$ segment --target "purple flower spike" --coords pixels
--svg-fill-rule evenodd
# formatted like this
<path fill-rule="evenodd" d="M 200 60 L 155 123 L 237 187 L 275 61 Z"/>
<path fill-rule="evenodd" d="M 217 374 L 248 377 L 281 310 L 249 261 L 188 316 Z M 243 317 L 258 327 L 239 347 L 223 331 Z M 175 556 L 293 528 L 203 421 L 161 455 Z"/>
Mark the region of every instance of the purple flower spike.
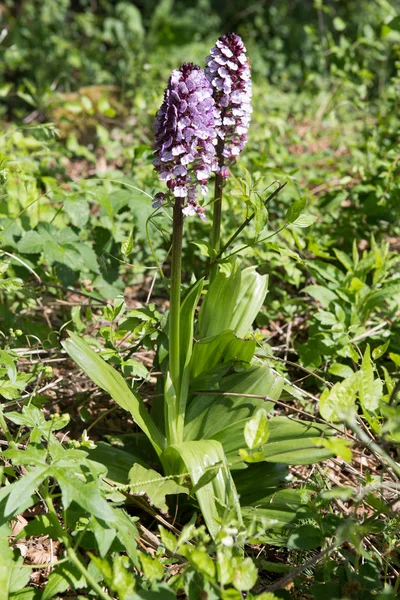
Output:
<path fill-rule="evenodd" d="M 229 34 L 221 36 L 207 58 L 205 72 L 207 78 L 213 87 L 213 95 L 215 100 L 218 116 L 215 120 L 218 136 L 224 142 L 223 155 L 229 163 L 234 163 L 237 157 L 243 149 L 247 141 L 247 134 L 250 122 L 252 109 L 251 104 L 252 91 L 249 59 L 246 56 L 246 49 L 240 37 L 233 33 Z"/>
<path fill-rule="evenodd" d="M 166 181 L 168 188 L 174 197 L 182 199 L 183 213 L 187 215 L 197 214 L 205 221 L 204 210 L 196 200 L 199 187 L 204 195 L 208 192 L 206 185 L 211 174 L 217 167 L 215 155 L 216 136 L 214 116 L 215 105 L 210 84 L 201 68 L 185 62 L 179 69 L 172 72 L 164 96 L 164 101 L 157 115 L 155 130 L 156 141 L 154 165 L 162 181 Z"/>

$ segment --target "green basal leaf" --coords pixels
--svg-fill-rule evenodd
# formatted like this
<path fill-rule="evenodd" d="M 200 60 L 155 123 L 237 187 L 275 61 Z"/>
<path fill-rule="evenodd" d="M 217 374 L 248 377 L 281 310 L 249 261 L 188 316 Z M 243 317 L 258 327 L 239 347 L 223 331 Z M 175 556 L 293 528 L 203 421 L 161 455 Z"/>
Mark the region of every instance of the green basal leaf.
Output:
<path fill-rule="evenodd" d="M 200 309 L 198 319 L 198 335 L 200 339 L 216 335 L 227 330 L 232 329 L 231 324 L 233 314 L 240 288 L 241 274 L 240 269 L 239 260 L 235 260 L 221 265 L 209 287 Z"/>
<path fill-rule="evenodd" d="M 249 331 L 263 304 L 268 291 L 268 275 L 261 275 L 257 272 L 255 267 L 248 267 L 241 272 L 241 278 L 239 292 L 229 328 L 233 329 L 238 337 L 244 337 Z"/>
<path fill-rule="evenodd" d="M 232 474 L 240 499 L 242 506 L 249 506 L 253 505 L 257 506 L 258 502 L 276 490 L 283 484 L 284 484 L 289 476 L 289 470 L 285 464 L 261 462 L 256 464 L 249 464 L 243 469 L 233 471 Z M 254 482 L 257 482 L 256 487 Z"/>
<path fill-rule="evenodd" d="M 273 489 L 263 497 L 258 499 L 256 506 L 247 506 L 242 508 L 243 518 L 245 523 L 250 533 L 250 539 L 255 543 L 266 543 L 280 546 L 286 544 L 291 533 L 300 520 L 312 517 L 312 513 L 308 508 L 303 498 L 303 491 L 298 489 L 287 489 L 279 490 Z"/>
<path fill-rule="evenodd" d="M 267 442 L 269 435 L 269 425 L 267 412 L 264 408 L 259 408 L 253 417 L 246 422 L 244 430 L 244 438 L 249 449 L 252 450 L 259 447 Z"/>
<path fill-rule="evenodd" d="M 131 486 L 130 491 L 133 495 L 145 495 L 149 498 L 150 503 L 158 508 L 164 513 L 168 514 L 168 507 L 166 503 L 166 495 L 174 495 L 180 493 L 188 494 L 188 489 L 177 483 L 171 478 L 165 478 L 154 470 L 145 468 L 139 464 L 135 464 L 130 470 L 129 475 L 129 482 Z"/>
<path fill-rule="evenodd" d="M 217 439 L 223 446 L 229 462 L 241 462 L 238 456 L 238 449 L 245 447 L 244 432 L 244 426 L 258 408 L 262 408 L 268 411 L 272 408 L 273 402 L 266 401 L 262 398 L 248 398 L 244 396 L 229 396 L 229 392 L 236 394 L 244 394 L 264 396 L 274 400 L 279 398 L 283 385 L 283 378 L 267 365 L 253 366 L 242 372 L 232 374 L 222 378 L 219 384 L 219 391 L 224 392 L 226 396 L 210 395 L 202 396 L 200 391 L 198 396 L 191 397 L 187 409 L 184 435 L 186 439 Z"/>
<path fill-rule="evenodd" d="M 200 279 L 197 283 L 195 283 L 186 295 L 182 303 L 180 313 L 180 365 L 181 379 L 179 405 L 180 414 L 184 415 L 186 407 L 190 378 L 190 365 L 192 354 L 194 330 L 194 316 L 195 310 L 198 304 L 203 287 L 204 279 Z"/>
<path fill-rule="evenodd" d="M 180 314 L 180 342 L 181 364 L 182 373 L 189 363 L 192 355 L 194 324 L 194 316 L 195 310 L 198 304 L 203 287 L 204 279 L 201 279 L 190 288 L 182 303 Z"/>
<path fill-rule="evenodd" d="M 104 442 L 98 442 L 93 450 L 89 450 L 89 455 L 90 459 L 104 465 L 107 469 L 107 478 L 115 482 L 124 484 L 128 483 L 128 474 L 134 463 L 138 463 L 147 468 L 148 466 L 139 447 L 135 453 L 130 446 L 129 451 L 122 448 L 108 444 Z M 138 439 L 138 443 L 142 443 L 142 440 Z"/>
<path fill-rule="evenodd" d="M 188 441 L 168 447 L 163 453 L 162 460 L 166 468 L 170 473 L 189 472 L 193 486 L 197 485 L 202 477 L 209 471 L 216 471 L 216 475 L 197 490 L 196 494 L 205 522 L 210 533 L 214 539 L 220 528 L 221 523 L 228 519 L 233 519 L 241 522 L 241 511 L 238 497 L 234 483 L 228 467 L 222 445 L 217 441 L 210 439 L 196 441 Z"/>
<path fill-rule="evenodd" d="M 121 407 L 130 412 L 135 421 L 142 430 L 147 436 L 158 454 L 161 454 L 162 450 L 165 445 L 165 440 L 148 413 L 142 400 L 133 393 L 123 378 L 112 366 L 108 364 L 82 339 L 74 333 L 70 333 L 70 338 L 61 343 L 71 357 L 90 378 L 97 385 L 107 392 Z"/>
<path fill-rule="evenodd" d="M 256 345 L 255 340 L 243 340 L 236 337 L 232 331 L 228 330 L 220 333 L 218 335 L 205 338 L 194 344 L 191 366 L 191 389 L 196 389 L 196 378 L 200 377 L 215 368 L 222 363 L 230 365 L 236 361 L 240 361 L 249 363 L 253 357 Z"/>
<path fill-rule="evenodd" d="M 281 463 L 291 465 L 310 464 L 332 457 L 332 452 L 325 448 L 317 447 L 316 445 L 321 437 L 330 435 L 330 431 L 327 427 L 285 417 L 274 417 L 269 420 L 269 437 L 267 442 L 261 449 L 264 456 L 264 460 L 268 462 Z"/>
<path fill-rule="evenodd" d="M 243 337 L 247 334 L 263 303 L 268 290 L 268 276 L 258 274 L 254 266 L 241 270 L 239 259 L 234 259 L 226 263 L 222 263 L 210 285 L 199 312 L 199 335 L 200 339 L 216 335 L 227 330 L 233 330 L 237 337 Z"/>

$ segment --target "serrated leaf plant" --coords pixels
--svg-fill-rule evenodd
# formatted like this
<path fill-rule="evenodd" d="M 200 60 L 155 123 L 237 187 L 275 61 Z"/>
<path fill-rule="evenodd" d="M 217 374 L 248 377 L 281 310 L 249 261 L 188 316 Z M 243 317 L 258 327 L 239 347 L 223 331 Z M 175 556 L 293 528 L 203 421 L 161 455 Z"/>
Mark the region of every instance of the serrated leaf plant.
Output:
<path fill-rule="evenodd" d="M 227 523 L 236 522 L 240 528 L 245 517 L 257 529 L 251 505 L 262 507 L 261 526 L 268 522 L 286 530 L 296 521 L 296 510 L 301 503 L 294 489 L 290 495 L 276 493 L 287 476 L 286 464 L 305 464 L 327 458 L 332 452 L 316 444 L 317 439 L 330 434 L 325 427 L 269 415 L 283 388 L 283 378 L 265 362 L 255 356 L 256 342 L 251 335 L 251 329 L 268 291 L 268 276 L 258 274 L 255 266 L 242 267 L 238 256 L 222 258 L 220 241 L 223 182 L 229 175 L 228 166 L 233 164 L 245 145 L 251 112 L 251 84 L 249 63 L 242 40 L 235 33 L 220 37 L 208 58 L 206 70 L 187 62 L 172 73 L 157 117 L 154 167 L 168 190 L 155 195 L 153 207 L 172 211 L 172 244 L 167 357 L 159 353 L 161 401 L 148 410 L 143 398 L 129 386 L 122 376 L 79 336 L 73 333 L 63 343 L 65 349 L 88 376 L 130 414 L 142 433 L 151 445 L 148 457 L 134 450 L 121 450 L 102 443 L 91 456 L 109 467 L 109 478 L 133 495 L 144 493 L 162 511 L 166 510 L 165 495 L 185 492 L 191 498 L 195 495 L 210 534 L 216 540 Z M 199 200 L 198 193 L 207 194 L 207 183 L 214 174 L 215 178 L 214 213 L 212 227 L 210 278 L 199 278 L 182 292 L 182 243 L 185 219 L 198 215 L 204 221 L 206 208 Z M 297 218 L 304 207 L 302 202 L 290 218 L 288 222 Z M 250 584 L 237 582 L 236 589 L 249 589 Z M 284 524 L 275 515 L 286 510 Z M 268 506 L 276 494 L 274 506 Z"/>
<path fill-rule="evenodd" d="M 34 404 L 23 407 L 22 412 L 8 412 L 6 416 L 10 422 L 24 428 L 29 438 L 29 444 L 17 444 L 10 439 L 7 449 L 0 454 L 3 461 L 17 469 L 24 469 L 25 475 L 11 482 L 6 478 L 0 490 L 0 577 L 2 598 L 12 598 L 28 584 L 31 572 L 28 565 L 22 566 L 22 557 L 17 561 L 7 538 L 12 534 L 8 522 L 38 503 L 43 507 L 18 535 L 27 539 L 43 534 L 62 544 L 64 557 L 56 563 L 41 597 L 45 600 L 65 591 L 71 586 L 91 589 L 99 599 L 110 600 L 109 596 L 98 582 L 106 575 L 93 576 L 95 557 L 87 564 L 79 549 L 81 542 L 84 548 L 91 548 L 98 553 L 97 560 L 103 559 L 118 544 L 122 544 L 127 555 L 123 559 L 126 565 L 140 567 L 136 545 L 137 529 L 131 517 L 114 503 L 108 500 L 113 491 L 103 480 L 106 474 L 106 467 L 89 458 L 87 450 L 89 445 L 86 439 L 66 447 L 54 434 L 67 426 L 70 416 L 54 414 L 48 421 Z M 86 534 L 94 536 L 89 547 L 84 539 Z M 60 499 L 61 515 L 57 510 Z M 3 419 L 2 427 L 8 430 Z"/>

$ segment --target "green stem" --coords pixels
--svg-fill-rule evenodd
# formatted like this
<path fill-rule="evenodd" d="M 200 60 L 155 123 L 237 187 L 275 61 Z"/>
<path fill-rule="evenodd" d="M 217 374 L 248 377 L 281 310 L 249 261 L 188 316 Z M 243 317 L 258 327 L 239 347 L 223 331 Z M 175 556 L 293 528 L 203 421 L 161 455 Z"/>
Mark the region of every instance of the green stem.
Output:
<path fill-rule="evenodd" d="M 281 232 L 283 230 L 287 227 L 287 223 L 285 223 L 281 228 L 275 231 L 271 234 L 255 242 L 248 244 L 247 244 L 236 250 L 224 258 L 228 259 L 233 256 L 250 247 L 257 245 L 270 239 Z"/>
<path fill-rule="evenodd" d="M 233 243 L 240 234 L 245 228 L 251 222 L 255 216 L 255 212 L 253 212 L 239 227 L 229 239 L 226 243 L 217 253 L 215 260 L 217 261 L 222 255 Z M 271 200 L 276 197 L 276 195 L 287 185 L 287 181 L 283 184 L 278 187 L 264 202 L 265 208 Z"/>
<path fill-rule="evenodd" d="M 171 270 L 170 306 L 169 317 L 169 372 L 173 388 L 167 395 L 165 405 L 165 422 L 167 438 L 167 445 L 182 442 L 183 428 L 183 421 L 184 415 L 180 415 L 179 407 L 180 397 L 181 376 L 180 359 L 180 320 L 182 253 L 183 217 L 181 200 L 177 197 L 173 211 L 173 228 Z"/>
<path fill-rule="evenodd" d="M 84 577 L 89 585 L 97 595 L 100 598 L 104 600 L 113 600 L 101 587 L 90 574 L 84 565 L 80 560 L 77 554 L 71 545 L 69 537 L 60 524 L 58 520 L 58 516 L 52 500 L 51 496 L 46 494 L 44 497 L 46 505 L 50 513 L 53 517 L 53 521 L 57 531 L 57 535 L 62 543 L 64 544 L 68 557 Z"/>
<path fill-rule="evenodd" d="M 221 231 L 222 211 L 223 180 L 223 177 L 218 173 L 215 178 L 214 205 L 212 235 L 211 244 L 213 249 L 212 262 L 214 262 L 216 256 L 219 252 L 220 246 Z M 223 148 L 224 147 L 223 140 L 219 139 L 216 152 L 217 152 L 218 164 L 221 169 L 224 165 Z"/>

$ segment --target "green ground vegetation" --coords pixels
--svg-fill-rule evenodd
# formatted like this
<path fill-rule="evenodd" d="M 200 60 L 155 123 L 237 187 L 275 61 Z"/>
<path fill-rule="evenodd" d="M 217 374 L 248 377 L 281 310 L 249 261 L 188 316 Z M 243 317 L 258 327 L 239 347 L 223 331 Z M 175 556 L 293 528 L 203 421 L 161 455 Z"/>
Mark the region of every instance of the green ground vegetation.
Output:
<path fill-rule="evenodd" d="M 4 0 L 0 12 L 0 599 L 98 598 L 127 600 L 210 599 L 395 599 L 400 592 L 399 518 L 400 504 L 400 1 L 306 0 L 250 3 L 246 0 L 138 0 L 134 2 L 103 0 Z M 192 353 L 192 319 L 200 304 L 200 324 L 194 331 L 193 362 L 185 436 L 201 453 L 174 448 L 163 460 L 140 430 L 130 398 L 139 398 L 161 429 L 160 398 L 168 350 L 168 320 L 171 255 L 171 211 L 152 209 L 152 198 L 163 188 L 153 168 L 154 120 L 171 70 L 187 60 L 201 65 L 220 34 L 233 30 L 242 36 L 252 64 L 253 114 L 248 143 L 223 191 L 222 243 L 235 236 L 219 272 L 221 281 L 236 269 L 254 266 L 268 294 L 238 338 L 233 335 L 229 314 L 225 333 L 212 325 L 227 309 L 209 289 L 208 308 L 195 285 L 207 273 L 211 251 L 211 186 L 206 224 L 193 217 L 185 222 L 182 293 L 189 297 L 184 326 Z M 78 359 L 87 343 L 94 357 L 90 365 Z M 220 284 L 226 302 L 234 292 Z M 230 485 L 238 495 L 220 495 Z M 108 376 L 100 377 L 105 360 Z"/>

